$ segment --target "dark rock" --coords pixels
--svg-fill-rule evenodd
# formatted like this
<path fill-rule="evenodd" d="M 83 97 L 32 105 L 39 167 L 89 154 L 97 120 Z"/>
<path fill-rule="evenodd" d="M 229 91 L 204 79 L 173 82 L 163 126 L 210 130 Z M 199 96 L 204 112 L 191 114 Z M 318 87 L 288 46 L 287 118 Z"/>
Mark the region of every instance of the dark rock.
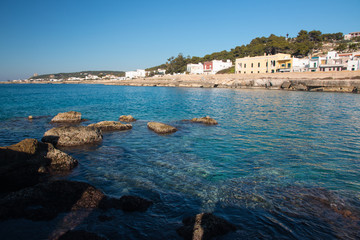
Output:
<path fill-rule="evenodd" d="M 218 123 L 217 121 L 207 116 L 205 117 L 199 118 L 195 118 L 191 119 L 191 122 L 200 123 L 206 124 L 209 125 L 217 125 Z"/>
<path fill-rule="evenodd" d="M 103 131 L 117 131 L 128 130 L 132 128 L 132 125 L 130 124 L 123 124 L 119 122 L 113 121 L 103 121 L 95 124 L 91 124 L 87 126 L 89 127 L 93 127 L 101 129 Z"/>
<path fill-rule="evenodd" d="M 123 196 L 119 199 L 112 198 L 108 198 L 104 199 L 99 207 L 106 210 L 107 209 L 111 208 L 120 209 L 127 212 L 140 211 L 145 211 L 153 204 L 152 201 L 135 196 Z"/>
<path fill-rule="evenodd" d="M 132 122 L 136 121 L 136 119 L 130 115 L 123 115 L 119 117 L 119 121 L 128 122 Z"/>
<path fill-rule="evenodd" d="M 0 219 L 23 218 L 34 220 L 49 220 L 55 217 L 60 213 L 70 211 L 89 208 L 97 208 L 105 196 L 101 191 L 86 183 L 82 182 L 60 180 L 58 181 L 46 182 L 8 194 L 4 198 L 0 200 Z"/>
<path fill-rule="evenodd" d="M 177 129 L 176 128 L 166 124 L 157 122 L 149 122 L 147 125 L 149 129 L 150 129 L 157 133 L 162 134 L 172 133 L 177 131 Z"/>
<path fill-rule="evenodd" d="M 99 221 L 104 222 L 113 220 L 115 217 L 114 216 L 100 215 L 99 214 L 98 219 Z"/>
<path fill-rule="evenodd" d="M 61 127 L 56 127 L 49 130 L 43 135 L 42 141 L 45 142 L 51 143 L 55 146 L 73 146 L 92 143 L 98 142 L 102 140 L 102 133 L 99 128 L 80 126 L 74 127 L 76 126 L 63 126 Z"/>
<path fill-rule="evenodd" d="M 104 195 L 104 193 L 87 183 L 81 182 L 60 180 L 37 184 L 37 185 L 27 188 L 9 194 L 0 199 L 0 220 L 5 220 L 15 218 L 24 218 L 36 221 L 50 220 L 54 218 L 60 213 L 80 210 L 85 209 L 94 209 L 99 208 L 103 210 L 106 210 L 111 208 L 120 209 L 124 211 L 145 211 L 152 203 L 151 201 L 134 196 L 124 196 L 119 199 L 111 198 Z"/>
<path fill-rule="evenodd" d="M 293 85 L 292 88 L 297 91 L 307 91 L 308 89 L 308 87 L 306 85 L 302 84 L 296 84 L 298 85 Z"/>
<path fill-rule="evenodd" d="M 69 112 L 61 113 L 58 114 L 50 121 L 54 123 L 59 122 L 81 122 L 81 114 L 80 112 L 70 111 Z"/>
<path fill-rule="evenodd" d="M 202 240 L 212 239 L 214 237 L 225 234 L 231 231 L 236 231 L 236 226 L 223 219 L 216 216 L 210 213 L 202 213 L 195 216 L 183 219 L 183 226 L 176 230 L 178 234 L 185 239 Z"/>
<path fill-rule="evenodd" d="M 0 147 L 0 181 L 1 185 L 0 192 L 14 191 L 19 189 L 37 184 L 41 179 L 46 177 L 50 173 L 56 173 L 70 170 L 77 166 L 78 162 L 73 158 L 67 154 L 55 148 L 52 144 L 39 142 L 35 139 L 26 139 L 14 145 L 4 147 Z"/>
<path fill-rule="evenodd" d="M 88 232 L 81 230 L 70 230 L 58 238 L 58 240 L 106 240 L 106 238 L 100 236 L 94 233 Z"/>

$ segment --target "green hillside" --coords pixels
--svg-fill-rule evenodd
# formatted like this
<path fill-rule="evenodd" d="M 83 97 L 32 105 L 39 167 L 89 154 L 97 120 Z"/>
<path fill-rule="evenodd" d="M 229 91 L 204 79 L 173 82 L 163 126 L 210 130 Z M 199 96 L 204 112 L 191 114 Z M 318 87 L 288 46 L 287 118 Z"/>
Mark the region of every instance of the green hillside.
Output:
<path fill-rule="evenodd" d="M 89 75 L 95 75 L 99 77 L 102 77 L 108 75 L 113 75 L 119 77 L 123 77 L 125 76 L 125 72 L 121 71 L 83 71 L 81 72 L 66 73 L 46 74 L 40 75 L 31 77 L 30 79 L 52 79 L 50 78 L 57 79 L 67 79 L 71 77 L 84 78 Z"/>

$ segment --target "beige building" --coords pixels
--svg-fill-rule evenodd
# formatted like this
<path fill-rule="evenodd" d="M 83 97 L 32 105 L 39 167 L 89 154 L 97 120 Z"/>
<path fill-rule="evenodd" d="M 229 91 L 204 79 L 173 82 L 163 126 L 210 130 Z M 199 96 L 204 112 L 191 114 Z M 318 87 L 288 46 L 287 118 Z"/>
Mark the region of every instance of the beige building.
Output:
<path fill-rule="evenodd" d="M 281 66 L 279 62 L 279 61 L 290 60 L 291 60 L 291 56 L 290 54 L 286 54 L 278 53 L 280 54 L 272 55 L 268 55 L 252 57 L 248 57 L 236 59 L 235 64 L 235 73 L 240 74 L 244 74 L 265 73 L 273 73 L 277 72 L 280 68 Z M 293 66 L 289 66 L 285 66 L 290 68 Z"/>

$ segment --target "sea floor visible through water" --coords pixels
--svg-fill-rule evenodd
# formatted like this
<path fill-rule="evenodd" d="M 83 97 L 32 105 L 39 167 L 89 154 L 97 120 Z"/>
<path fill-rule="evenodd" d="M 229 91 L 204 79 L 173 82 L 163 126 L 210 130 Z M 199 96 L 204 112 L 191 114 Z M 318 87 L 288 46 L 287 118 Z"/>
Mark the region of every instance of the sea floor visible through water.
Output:
<path fill-rule="evenodd" d="M 55 126 L 49 122 L 58 112 L 79 111 L 87 121 L 79 125 L 86 125 L 105 120 L 118 120 L 120 115 L 131 115 L 137 119 L 131 130 L 103 133 L 103 142 L 93 145 L 60 149 L 79 160 L 79 166 L 67 175 L 56 178 L 88 182 L 114 198 L 130 194 L 153 200 L 154 204 L 146 212 L 126 213 L 119 210 L 111 210 L 105 214 L 113 218 L 109 221 L 100 221 L 98 217 L 104 213 L 97 210 L 70 215 L 65 212 L 52 221 L 33 222 L 29 220 L 17 219 L 0 222 L 0 235 L 2 239 L 46 239 L 68 229 L 79 229 L 93 232 L 111 239 L 180 239 L 175 230 L 182 225 L 182 219 L 202 212 L 211 212 L 238 226 L 236 231 L 222 236 L 217 239 L 360 239 L 360 95 L 335 93 L 289 92 L 282 91 L 186 88 L 112 86 L 96 85 L 47 85 L 17 84 L 13 85 L 0 85 L 0 147 L 14 144 L 26 138 L 35 138 L 39 140 L 47 130 Z M 146 128 L 149 121 L 162 122 L 176 127 L 179 131 L 168 135 L 159 135 Z M 219 121 L 219 125 L 209 126 L 181 120 L 209 116 Z M 32 120 L 27 119 L 29 115 L 35 116 Z"/>

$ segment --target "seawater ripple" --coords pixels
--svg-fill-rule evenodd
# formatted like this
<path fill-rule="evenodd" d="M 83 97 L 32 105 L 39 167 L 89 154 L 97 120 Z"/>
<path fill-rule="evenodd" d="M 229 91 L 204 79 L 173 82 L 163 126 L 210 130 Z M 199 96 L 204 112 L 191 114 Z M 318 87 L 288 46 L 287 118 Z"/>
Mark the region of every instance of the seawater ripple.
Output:
<path fill-rule="evenodd" d="M 128 131 L 104 133 L 104 140 L 99 145 L 62 149 L 79 160 L 79 167 L 63 178 L 88 182 L 114 197 L 119 197 L 125 194 L 134 194 L 154 200 L 154 206 L 145 213 L 130 215 L 114 210 L 115 219 L 110 222 L 101 223 L 97 219 L 98 213 L 93 213 L 76 228 L 100 233 L 111 239 L 179 239 L 175 231 L 181 224 L 181 218 L 203 211 L 213 212 L 237 225 L 239 230 L 219 239 L 358 239 L 360 231 L 360 121 L 360 96 L 352 94 L 268 91 L 264 90 L 250 90 L 134 87 L 91 85 L 0 85 L 0 146 L 9 145 L 30 137 L 40 140 L 44 132 L 54 126 L 48 123 L 54 114 L 71 110 L 80 111 L 85 119 L 90 119 L 84 125 L 104 120 L 117 120 L 120 115 L 129 114 L 140 120 L 133 123 L 133 129 Z M 0 224 L 0 235 L 13 239 L 35 236 L 39 238 L 47 238 L 49 230 L 56 228 L 63 215 L 47 224 L 21 220 L 6 221 Z M 147 121 L 160 121 L 177 127 L 179 131 L 170 135 L 158 135 L 147 128 Z M 220 123 L 215 126 L 206 126 L 180 120 L 207 115 L 213 117 Z M 36 116 L 32 121 L 27 119 L 28 115 Z"/>

